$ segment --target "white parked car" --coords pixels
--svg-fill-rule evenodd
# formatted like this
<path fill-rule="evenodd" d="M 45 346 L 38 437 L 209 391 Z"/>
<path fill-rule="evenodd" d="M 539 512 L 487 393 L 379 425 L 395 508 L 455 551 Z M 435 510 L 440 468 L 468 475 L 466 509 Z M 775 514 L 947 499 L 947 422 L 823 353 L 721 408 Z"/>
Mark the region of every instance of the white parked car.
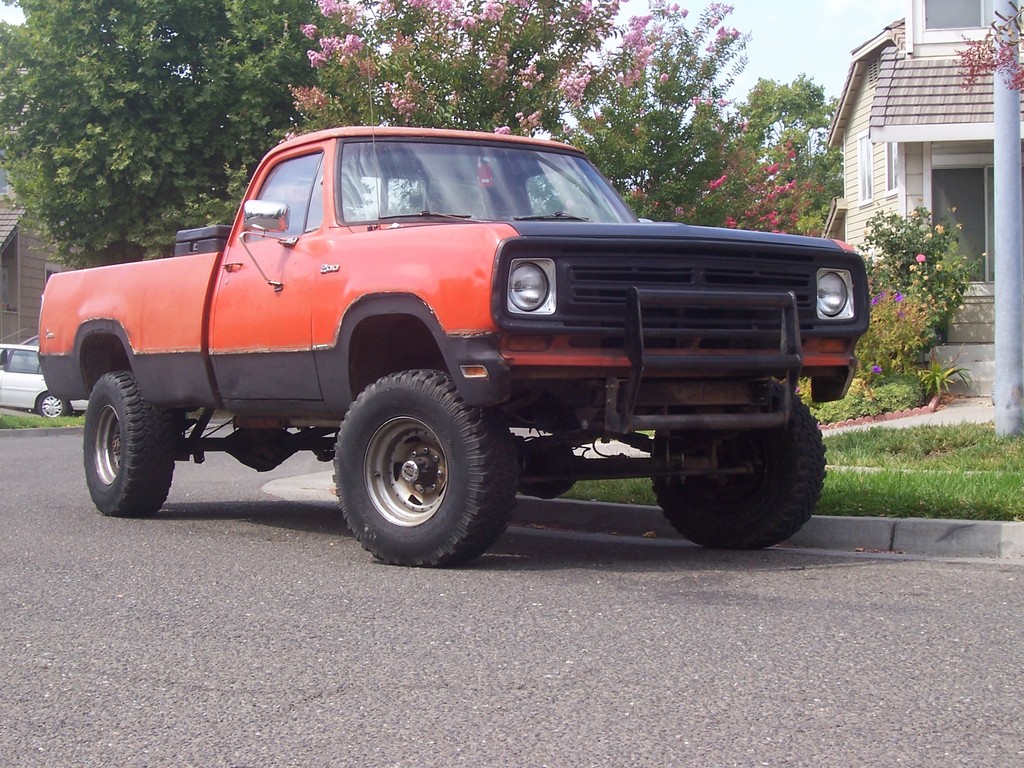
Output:
<path fill-rule="evenodd" d="M 42 416 L 52 418 L 71 415 L 77 411 L 84 411 L 88 401 L 66 401 L 52 395 L 48 392 L 39 364 L 38 348 L 30 345 L 0 344 L 0 406 L 10 408 L 30 410 Z"/>

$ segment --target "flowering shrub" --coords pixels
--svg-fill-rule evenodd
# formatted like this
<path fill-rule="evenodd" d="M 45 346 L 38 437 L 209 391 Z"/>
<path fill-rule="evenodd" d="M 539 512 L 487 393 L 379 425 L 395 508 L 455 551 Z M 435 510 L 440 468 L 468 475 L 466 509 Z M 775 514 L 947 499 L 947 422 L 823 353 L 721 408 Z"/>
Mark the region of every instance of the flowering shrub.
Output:
<path fill-rule="evenodd" d="M 618 0 L 317 0 L 320 16 L 301 28 L 311 44 L 306 56 L 317 74 L 316 86 L 293 90 L 296 104 L 310 129 L 342 124 L 375 124 L 477 129 L 526 134 L 559 132 L 566 106 L 581 103 L 599 73 L 592 62 L 608 39 L 617 34 L 614 22 L 619 9 Z M 622 45 L 629 41 L 634 58 L 640 63 L 644 50 L 639 30 L 627 26 Z M 624 70 L 620 76 L 630 80 L 633 72 Z"/>
<path fill-rule="evenodd" d="M 959 238 L 959 226 L 932 223 L 929 211 L 920 206 L 905 218 L 893 213 L 879 213 L 870 219 L 865 243 L 878 251 L 868 264 L 870 279 L 875 290 L 903 294 L 918 300 L 927 308 L 928 322 L 920 349 L 931 347 L 944 332 L 953 316 L 961 307 L 970 276 L 969 264 L 957 253 Z"/>
<path fill-rule="evenodd" d="M 857 377 L 870 381 L 894 374 L 914 373 L 920 353 L 929 346 L 929 333 L 930 311 L 922 299 L 905 295 L 898 292 L 885 291 L 872 298 L 871 317 L 868 331 L 861 337 L 856 348 L 859 367 Z"/>

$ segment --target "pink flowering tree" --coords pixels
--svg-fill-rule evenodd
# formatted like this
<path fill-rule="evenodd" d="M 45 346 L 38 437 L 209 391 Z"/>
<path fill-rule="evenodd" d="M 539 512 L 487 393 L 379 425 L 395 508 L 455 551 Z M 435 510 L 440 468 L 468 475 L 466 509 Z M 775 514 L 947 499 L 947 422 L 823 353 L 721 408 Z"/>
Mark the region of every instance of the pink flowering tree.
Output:
<path fill-rule="evenodd" d="M 708 191 L 705 207 L 713 211 L 715 204 L 726 214 L 723 225 L 820 236 L 832 199 L 842 195 L 841 150 L 827 146 L 828 131 L 837 101 L 826 97 L 824 88 L 801 74 L 789 84 L 760 79 L 737 108 L 741 122 L 729 152 L 722 183 Z"/>
<path fill-rule="evenodd" d="M 619 0 L 318 0 L 319 15 L 301 28 L 309 42 L 307 56 L 316 73 L 315 85 L 294 88 L 295 101 L 308 129 L 345 124 L 375 124 L 477 129 L 524 134 L 559 133 L 566 103 L 585 99 L 593 76 L 587 64 L 614 33 Z"/>
<path fill-rule="evenodd" d="M 982 39 L 968 42 L 965 48 L 957 52 L 960 60 L 961 73 L 967 86 L 972 87 L 980 80 L 984 79 L 998 72 L 1008 87 L 1019 91 L 1024 89 L 1024 70 L 1022 70 L 1018 49 L 1024 35 L 1024 9 L 1017 9 L 1015 14 L 1008 16 L 996 11 L 997 20 Z"/>
<path fill-rule="evenodd" d="M 569 101 L 568 140 L 585 149 L 640 215 L 659 220 L 683 219 L 701 223 L 721 223 L 722 215 L 712 222 L 703 207 L 706 189 L 723 174 L 730 138 L 738 131 L 738 121 L 727 98 L 729 87 L 745 64 L 744 51 L 748 37 L 727 23 L 733 7 L 714 1 L 703 11 L 694 13 L 663 0 L 651 0 L 649 14 L 628 19 L 617 42 L 581 71 L 590 76 L 587 93 Z"/>

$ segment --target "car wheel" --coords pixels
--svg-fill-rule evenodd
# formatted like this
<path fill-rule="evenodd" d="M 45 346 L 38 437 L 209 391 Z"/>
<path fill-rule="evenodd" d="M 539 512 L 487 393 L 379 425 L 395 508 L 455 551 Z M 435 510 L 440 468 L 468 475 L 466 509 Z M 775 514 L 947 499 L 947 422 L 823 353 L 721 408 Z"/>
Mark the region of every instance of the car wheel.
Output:
<path fill-rule="evenodd" d="M 751 431 L 740 434 L 720 446 L 719 460 L 729 466 L 750 468 L 747 474 L 656 479 L 653 484 L 656 497 L 667 519 L 680 534 L 697 544 L 718 549 L 757 549 L 775 545 L 791 537 L 811 518 L 819 501 L 825 475 L 825 452 L 818 424 L 804 403 L 796 400 L 787 426 L 780 429 Z"/>
<path fill-rule="evenodd" d="M 48 418 L 55 418 L 72 415 L 72 410 L 69 402 L 53 395 L 47 392 L 43 392 L 37 399 L 34 410 L 39 415 Z"/>
<path fill-rule="evenodd" d="M 171 485 L 178 434 L 173 412 L 159 409 L 144 400 L 133 375 L 124 371 L 105 374 L 94 386 L 86 412 L 84 432 L 84 459 L 87 484 L 94 503 L 103 515 L 118 517 L 148 517 L 154 515 L 165 501 Z"/>
<path fill-rule="evenodd" d="M 367 551 L 385 563 L 409 566 L 451 566 L 471 560 L 486 551 L 504 533 L 514 500 L 518 476 L 516 453 L 511 434 L 497 412 L 469 406 L 462 400 L 449 376 L 439 371 L 419 370 L 387 375 L 363 391 L 352 405 L 339 430 L 335 459 L 335 482 L 346 523 Z"/>

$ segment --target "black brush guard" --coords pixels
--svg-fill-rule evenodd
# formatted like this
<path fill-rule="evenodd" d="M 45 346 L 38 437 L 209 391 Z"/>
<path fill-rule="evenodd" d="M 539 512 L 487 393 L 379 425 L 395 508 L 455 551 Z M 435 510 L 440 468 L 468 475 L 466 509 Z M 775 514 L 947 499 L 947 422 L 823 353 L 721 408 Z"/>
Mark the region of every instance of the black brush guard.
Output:
<path fill-rule="evenodd" d="M 638 430 L 705 430 L 778 428 L 787 423 L 802 362 L 801 345 L 796 297 L 793 292 L 745 292 L 660 290 L 634 287 L 627 292 L 624 348 L 632 367 L 628 378 L 609 377 L 606 384 L 605 426 L 608 431 L 623 434 Z M 739 378 L 752 380 L 783 379 L 782 398 L 767 395 L 767 405 L 740 412 L 715 413 L 635 414 L 642 380 L 647 375 L 670 375 L 674 378 Z M 697 310 L 706 317 L 707 311 L 727 313 L 748 311 L 762 317 L 778 317 L 778 325 L 740 330 L 735 327 L 716 327 L 706 320 L 687 322 L 686 309 Z M 714 344 L 717 339 L 726 345 L 741 336 L 750 338 L 758 348 L 747 351 L 648 350 L 648 345 L 660 339 L 671 340 L 690 337 Z M 680 319 L 672 322 L 670 327 L 657 327 L 657 323 L 644 324 L 644 312 L 659 309 L 675 310 Z M 777 351 L 766 347 L 776 339 L 778 343 Z"/>

